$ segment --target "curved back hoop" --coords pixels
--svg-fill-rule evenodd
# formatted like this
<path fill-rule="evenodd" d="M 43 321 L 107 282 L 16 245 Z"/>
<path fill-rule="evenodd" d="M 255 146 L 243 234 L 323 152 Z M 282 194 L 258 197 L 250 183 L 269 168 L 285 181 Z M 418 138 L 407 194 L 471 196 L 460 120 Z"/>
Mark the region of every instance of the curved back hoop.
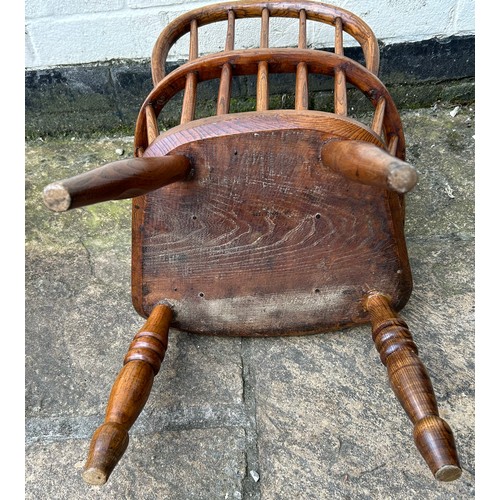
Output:
<path fill-rule="evenodd" d="M 156 87 L 165 76 L 165 64 L 169 51 L 177 40 L 185 34 L 190 33 L 190 39 L 189 60 L 198 59 L 198 28 L 208 24 L 227 20 L 228 24 L 225 51 L 234 50 L 235 19 L 260 17 L 262 21 L 261 27 L 260 48 L 269 48 L 269 17 L 278 17 L 299 18 L 299 33 L 298 48 L 307 48 L 306 31 L 306 20 L 321 22 L 333 26 L 335 30 L 334 38 L 335 51 L 338 55 L 343 55 L 343 35 L 344 31 L 353 37 L 361 46 L 368 70 L 378 75 L 379 61 L 379 50 L 376 38 L 370 27 L 358 17 L 348 11 L 331 5 L 303 0 L 297 2 L 293 1 L 270 1 L 250 0 L 245 2 L 227 2 L 204 7 L 191 11 L 179 17 L 164 28 L 159 36 L 153 49 L 151 61 L 153 83 Z"/>
<path fill-rule="evenodd" d="M 186 111 L 186 96 L 189 92 L 192 75 L 195 75 L 197 82 L 220 78 L 219 101 L 227 103 L 227 107 L 218 106 L 217 116 L 229 112 L 230 89 L 225 84 L 225 68 L 230 68 L 231 76 L 257 74 L 265 63 L 267 73 L 300 73 L 302 68 L 306 67 L 305 74 L 297 77 L 295 110 L 304 110 L 308 107 L 299 105 L 303 93 L 307 99 L 307 73 L 329 75 L 334 78 L 335 92 L 335 115 L 347 116 L 347 99 L 346 82 L 350 83 L 370 100 L 374 108 L 374 112 L 370 128 L 379 136 L 390 153 L 401 159 L 405 158 L 405 143 L 402 125 L 397 109 L 387 89 L 374 74 L 361 65 L 341 55 L 305 49 L 247 49 L 208 55 L 186 63 L 164 77 L 146 98 L 138 116 L 135 133 L 135 146 L 136 156 L 142 156 L 144 151 L 156 138 L 159 134 L 157 118 L 162 109 L 175 94 L 184 90 L 183 116 Z M 191 109 L 189 119 L 181 120 L 181 124 L 194 119 L 194 109 Z M 258 107 L 259 97 L 257 94 L 257 111 L 263 111 Z"/>

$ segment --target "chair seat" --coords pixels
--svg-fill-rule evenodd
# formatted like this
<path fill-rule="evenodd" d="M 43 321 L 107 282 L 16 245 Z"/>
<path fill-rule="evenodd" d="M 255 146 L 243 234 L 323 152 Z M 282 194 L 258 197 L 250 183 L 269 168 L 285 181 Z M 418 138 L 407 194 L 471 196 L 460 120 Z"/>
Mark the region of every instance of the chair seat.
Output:
<path fill-rule="evenodd" d="M 361 300 L 371 290 L 386 289 L 398 307 L 403 307 L 411 292 L 411 277 L 402 230 L 402 213 L 399 196 L 384 189 L 354 182 L 322 165 L 318 153 L 329 140 L 359 138 L 383 147 L 379 137 L 358 122 L 327 113 L 308 111 L 269 111 L 236 114 L 195 121 L 160 135 L 145 153 L 143 157 L 182 153 L 189 157 L 193 170 L 192 177 L 133 199 L 133 300 L 139 313 L 146 317 L 157 303 L 165 301 L 175 310 L 174 326 L 188 332 L 224 335 L 275 335 L 312 333 L 339 328 L 370 320 Z"/>

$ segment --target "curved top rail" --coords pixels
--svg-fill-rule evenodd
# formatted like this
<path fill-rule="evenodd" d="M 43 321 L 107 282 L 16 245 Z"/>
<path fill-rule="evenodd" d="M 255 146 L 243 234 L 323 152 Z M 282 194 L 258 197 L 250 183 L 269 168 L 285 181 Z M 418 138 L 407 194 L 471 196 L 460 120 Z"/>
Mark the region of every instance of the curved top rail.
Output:
<path fill-rule="evenodd" d="M 137 118 L 135 133 L 135 144 L 136 152 L 139 148 L 146 149 L 148 144 L 146 128 L 146 108 L 151 107 L 157 117 L 165 105 L 175 94 L 184 89 L 187 76 L 190 72 L 196 72 L 200 81 L 220 78 L 221 66 L 227 63 L 232 65 L 235 75 L 256 74 L 259 62 L 266 61 L 269 65 L 270 72 L 279 73 L 294 73 L 299 62 L 306 62 L 311 73 L 333 75 L 338 68 L 344 70 L 347 81 L 352 84 L 366 96 L 375 108 L 382 99 L 385 109 L 382 119 L 382 127 L 388 147 L 393 139 L 397 139 L 395 150 L 391 153 L 403 160 L 405 155 L 405 144 L 402 124 L 396 107 L 387 89 L 379 79 L 365 67 L 346 57 L 331 53 L 301 49 L 248 49 L 214 54 L 195 59 L 181 66 L 170 73 L 161 80 L 146 98 Z"/>
<path fill-rule="evenodd" d="M 308 0 L 294 1 L 272 1 L 250 0 L 228 2 L 198 8 L 180 16 L 164 28 L 160 34 L 153 49 L 151 61 L 153 85 L 157 86 L 165 76 L 165 62 L 172 46 L 179 38 L 190 31 L 192 21 L 196 21 L 198 27 L 216 22 L 227 20 L 229 11 L 233 12 L 236 19 L 243 18 L 261 17 L 264 10 L 272 17 L 300 18 L 300 11 L 306 11 L 307 19 L 335 26 L 336 19 L 342 20 L 342 29 L 359 42 L 363 51 L 367 69 L 377 75 L 379 66 L 379 50 L 377 40 L 371 28 L 357 16 L 344 9 L 323 3 L 313 2 Z"/>

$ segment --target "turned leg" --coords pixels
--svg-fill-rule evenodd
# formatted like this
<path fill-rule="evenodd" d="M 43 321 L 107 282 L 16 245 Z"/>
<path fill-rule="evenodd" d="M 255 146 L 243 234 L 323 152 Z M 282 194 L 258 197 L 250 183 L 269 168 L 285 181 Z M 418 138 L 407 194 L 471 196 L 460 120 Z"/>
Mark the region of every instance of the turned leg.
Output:
<path fill-rule="evenodd" d="M 435 394 L 427 371 L 418 356 L 418 351 L 406 324 L 391 307 L 387 296 L 374 292 L 367 297 L 365 306 L 371 317 L 373 338 L 383 364 L 387 367 L 390 383 L 395 394 L 414 425 L 413 433 L 415 444 L 437 480 L 444 481 L 452 481 L 460 477 L 461 471 L 452 431 L 448 424 L 439 416 Z"/>
<path fill-rule="evenodd" d="M 160 304 L 155 307 L 144 325 L 134 338 L 124 359 L 124 365 L 118 375 L 111 392 L 106 412 L 104 423 L 95 431 L 90 446 L 88 457 L 83 474 L 83 478 L 88 484 L 99 485 L 104 484 L 127 448 L 129 438 L 128 432 L 144 407 L 150 393 L 154 377 L 159 371 L 167 346 L 169 326 L 172 318 L 172 311 L 168 306 Z"/>

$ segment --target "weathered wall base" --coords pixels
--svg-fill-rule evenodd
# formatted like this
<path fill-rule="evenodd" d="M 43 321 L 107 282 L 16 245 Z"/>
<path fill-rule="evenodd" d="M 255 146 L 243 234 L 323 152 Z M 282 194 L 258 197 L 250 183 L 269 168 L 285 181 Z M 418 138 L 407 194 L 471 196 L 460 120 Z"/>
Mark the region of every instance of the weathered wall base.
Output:
<path fill-rule="evenodd" d="M 152 88 L 149 61 L 115 60 L 101 63 L 26 71 L 25 91 L 26 101 L 25 130 L 27 138 L 50 135 L 108 133 L 119 132 L 132 134 L 137 114 L 143 100 Z M 381 47 L 381 61 L 380 78 L 389 89 L 399 109 L 405 109 L 430 106 L 439 100 L 463 105 L 474 101 L 475 38 L 468 36 L 393 45 Z M 255 109 L 255 79 L 251 77 L 234 78 L 231 111 L 246 111 Z M 311 75 L 309 83 L 311 96 L 310 107 L 315 110 L 333 110 L 332 83 L 330 78 Z M 274 75 L 271 81 L 271 107 L 293 107 L 294 75 Z M 213 113 L 217 91 L 216 82 L 206 82 L 199 87 L 197 117 L 207 116 Z M 163 112 L 163 127 L 169 127 L 178 123 L 182 96 L 177 96 Z M 366 104 L 358 99 L 350 99 L 350 106 L 362 113 Z M 360 61 L 360 50 L 346 49 L 346 55 Z"/>

